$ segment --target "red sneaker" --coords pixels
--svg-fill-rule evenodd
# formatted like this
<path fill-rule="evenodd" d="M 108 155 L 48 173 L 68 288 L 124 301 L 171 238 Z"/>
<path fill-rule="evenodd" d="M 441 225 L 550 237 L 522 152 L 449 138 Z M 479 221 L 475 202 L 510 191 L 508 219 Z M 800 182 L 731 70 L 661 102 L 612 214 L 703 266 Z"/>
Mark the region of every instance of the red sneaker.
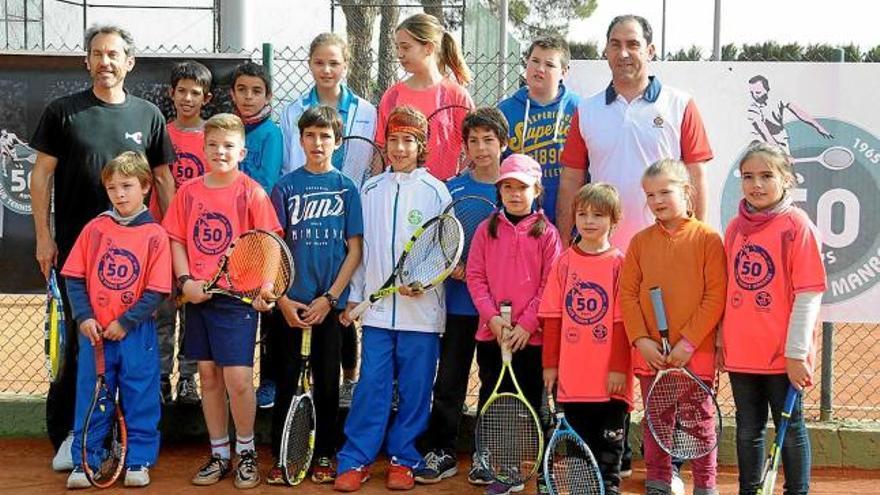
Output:
<path fill-rule="evenodd" d="M 390 490 L 410 490 L 414 488 L 415 482 L 413 472 L 411 468 L 397 464 L 391 463 L 388 468 L 386 482 L 386 487 Z"/>
<path fill-rule="evenodd" d="M 342 492 L 351 492 L 358 491 L 361 487 L 362 484 L 369 480 L 370 476 L 366 467 L 362 466 L 362 467 L 347 471 L 337 476 L 334 482 L 334 490 Z"/>

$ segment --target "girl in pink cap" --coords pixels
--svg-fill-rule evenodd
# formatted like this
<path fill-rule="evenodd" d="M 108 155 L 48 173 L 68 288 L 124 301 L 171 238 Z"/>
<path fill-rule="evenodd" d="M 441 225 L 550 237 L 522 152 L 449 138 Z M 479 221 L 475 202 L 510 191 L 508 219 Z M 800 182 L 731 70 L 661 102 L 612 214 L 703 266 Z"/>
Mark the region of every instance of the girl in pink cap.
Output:
<path fill-rule="evenodd" d="M 509 328 L 507 343 L 513 352 L 512 366 L 525 395 L 534 409 L 540 411 L 543 384 L 542 371 L 542 332 L 539 326 L 538 311 L 544 286 L 552 263 L 561 251 L 558 231 L 547 219 L 540 207 L 542 167 L 528 155 L 514 154 L 503 160 L 496 184 L 503 208 L 490 216 L 477 230 L 472 241 L 467 267 L 467 285 L 479 315 L 479 324 L 477 332 L 477 359 L 481 383 L 478 411 L 488 399 L 501 371 L 501 357 L 500 346 L 505 327 Z M 511 486 L 495 481 L 486 490 L 487 495 L 505 494 L 522 490 L 522 486 Z M 510 301 L 512 306 L 512 321 L 509 325 L 500 315 L 500 301 Z"/>

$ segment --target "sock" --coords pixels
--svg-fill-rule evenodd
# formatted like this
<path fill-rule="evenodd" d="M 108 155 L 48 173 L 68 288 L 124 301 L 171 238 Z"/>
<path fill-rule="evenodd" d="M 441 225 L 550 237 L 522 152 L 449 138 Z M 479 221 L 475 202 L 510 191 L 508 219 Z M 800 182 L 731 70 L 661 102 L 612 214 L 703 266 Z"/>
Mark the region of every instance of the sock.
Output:
<path fill-rule="evenodd" d="M 228 436 L 217 439 L 211 439 L 211 451 L 212 455 L 217 455 L 223 459 L 230 459 L 230 441 Z"/>
<path fill-rule="evenodd" d="M 236 453 L 239 455 L 248 450 L 255 451 L 254 436 L 253 434 L 248 437 L 244 438 L 236 435 Z"/>

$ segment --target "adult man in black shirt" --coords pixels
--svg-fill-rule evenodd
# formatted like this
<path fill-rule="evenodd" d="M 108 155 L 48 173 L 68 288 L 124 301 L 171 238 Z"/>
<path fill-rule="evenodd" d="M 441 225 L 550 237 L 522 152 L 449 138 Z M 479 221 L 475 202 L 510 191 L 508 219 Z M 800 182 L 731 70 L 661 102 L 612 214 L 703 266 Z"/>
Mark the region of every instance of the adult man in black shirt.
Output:
<path fill-rule="evenodd" d="M 153 104 L 125 92 L 123 85 L 126 76 L 135 64 L 133 39 L 127 31 L 117 26 L 91 27 L 85 34 L 86 62 L 92 81 L 90 89 L 54 100 L 46 108 L 30 143 L 38 152 L 31 183 L 32 201 L 36 233 L 36 258 L 44 275 L 54 266 L 62 267 L 75 240 L 87 222 L 109 208 L 110 204 L 101 182 L 101 169 L 110 160 L 126 150 L 145 153 L 153 169 L 155 187 L 163 212 L 174 192 L 174 183 L 168 165 L 176 158 L 161 113 Z M 71 319 L 63 285 L 61 295 L 65 298 L 67 339 L 64 370 L 49 390 L 46 409 L 47 430 L 54 446 L 59 449 L 53 462 L 55 470 L 69 470 L 73 468 L 69 452 L 75 400 L 78 325 Z M 55 239 L 50 230 L 50 199 L 53 186 L 55 194 Z"/>

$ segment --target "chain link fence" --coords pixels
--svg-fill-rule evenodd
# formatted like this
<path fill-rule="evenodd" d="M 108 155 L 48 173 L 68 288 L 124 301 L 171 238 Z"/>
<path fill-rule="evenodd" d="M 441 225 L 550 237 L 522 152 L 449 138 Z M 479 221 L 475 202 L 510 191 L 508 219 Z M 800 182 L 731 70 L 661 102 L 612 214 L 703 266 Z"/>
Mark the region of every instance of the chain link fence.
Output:
<path fill-rule="evenodd" d="M 804 397 L 807 417 L 812 420 L 826 419 L 880 422 L 880 362 L 880 325 L 866 324 L 833 324 L 833 356 L 829 362 L 820 362 L 814 376 L 815 384 Z M 1 294 L 0 302 L 0 394 L 44 396 L 49 388 L 43 349 L 45 306 L 45 296 L 41 294 Z M 477 105 L 495 105 L 502 95 L 510 95 L 521 83 L 522 55 L 515 52 L 500 58 L 497 53 L 469 52 L 464 55 L 476 78 L 469 88 Z M 312 85 L 307 47 L 267 47 L 247 54 L 254 61 L 271 62 L 274 91 L 274 109 L 276 114 Z M 352 72 L 361 74 L 360 88 L 364 96 L 376 104 L 385 88 L 405 75 L 397 67 L 390 47 L 378 56 L 378 41 L 365 49 L 355 50 L 357 57 L 352 63 Z M 132 88 L 155 102 L 167 115 L 171 115 L 171 104 L 163 87 Z M 734 408 L 727 376 L 722 374 L 719 391 L 719 400 L 725 415 L 732 416 Z M 197 57 L 201 52 L 173 47 L 140 50 L 140 54 L 157 54 Z M 750 50 L 736 53 L 732 60 L 786 60 Z M 474 410 L 479 384 L 475 369 L 472 369 L 467 405 Z M 229 108 L 228 91 L 215 93 L 217 108 Z M 859 61 L 877 61 L 880 50 L 873 49 L 859 54 Z M 822 369 L 830 364 L 834 368 L 829 383 L 819 385 Z M 831 411 L 821 411 L 822 387 L 831 398 Z M 839 61 L 836 53 L 828 52 L 823 61 Z M 46 51 L 75 51 L 76 48 L 62 47 Z M 332 8 L 342 10 L 344 2 L 334 2 Z M 817 356 L 828 355 L 820 347 Z M 850 50 L 851 56 L 856 60 L 855 51 Z M 381 18 L 374 18 L 375 23 L 381 23 Z M 591 55 L 596 50 L 585 50 Z"/>

